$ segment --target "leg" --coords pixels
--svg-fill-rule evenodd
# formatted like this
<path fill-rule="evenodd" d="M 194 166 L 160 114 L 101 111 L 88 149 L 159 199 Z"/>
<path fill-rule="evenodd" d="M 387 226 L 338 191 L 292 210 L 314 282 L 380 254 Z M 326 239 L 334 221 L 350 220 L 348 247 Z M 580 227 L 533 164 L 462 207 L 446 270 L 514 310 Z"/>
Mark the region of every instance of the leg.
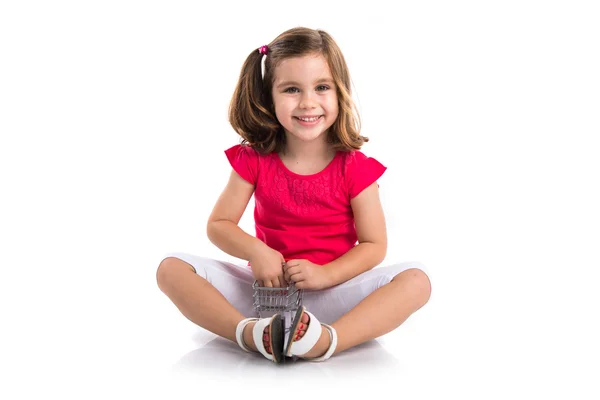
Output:
<path fill-rule="evenodd" d="M 243 313 L 250 314 L 252 307 L 252 290 L 251 286 L 253 279 L 251 271 L 246 271 L 231 264 L 187 255 L 185 257 L 190 263 L 176 257 L 167 257 L 161 262 L 157 271 L 157 282 L 159 287 L 176 306 L 184 316 L 197 325 L 213 333 L 237 343 L 235 335 L 236 327 L 245 317 Z M 244 328 L 243 337 L 245 344 L 255 351 L 257 350 L 252 337 L 252 332 L 255 322 L 251 322 Z M 263 339 L 267 348 L 268 342 L 268 336 Z M 264 334 L 269 334 L 267 326 Z"/>
<path fill-rule="evenodd" d="M 400 326 L 409 316 L 426 304 L 430 297 L 431 289 L 429 278 L 420 268 L 410 268 L 398 273 L 388 282 L 370 293 L 337 320 L 331 325 L 338 332 L 338 342 L 334 355 L 347 349 L 386 334 Z M 329 346 L 330 336 L 323 327 L 320 339 L 314 347 L 302 357 L 310 358 L 319 356 L 325 353 Z M 347 290 L 359 291 L 364 289 L 351 280 L 347 286 Z M 304 328 L 296 335 L 301 338 L 306 328 L 306 323 L 310 323 L 308 316 L 303 315 Z M 372 276 L 380 271 L 373 270 L 368 272 Z M 360 283 L 360 275 L 356 280 Z"/>

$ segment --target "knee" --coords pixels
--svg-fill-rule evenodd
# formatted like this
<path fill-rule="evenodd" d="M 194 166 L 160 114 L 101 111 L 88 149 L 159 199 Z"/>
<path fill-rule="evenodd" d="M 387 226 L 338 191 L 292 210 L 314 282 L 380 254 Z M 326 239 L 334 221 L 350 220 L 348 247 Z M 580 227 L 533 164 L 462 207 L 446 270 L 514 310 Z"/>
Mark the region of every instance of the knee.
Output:
<path fill-rule="evenodd" d="M 164 290 L 175 282 L 181 279 L 181 275 L 187 273 L 191 270 L 193 270 L 190 265 L 180 259 L 173 257 L 167 257 L 160 263 L 156 273 L 156 277 L 157 283 L 160 289 L 164 291 Z"/>
<path fill-rule="evenodd" d="M 418 268 L 411 268 L 404 271 L 394 277 L 394 279 L 399 278 L 406 280 L 409 287 L 413 290 L 418 301 L 424 305 L 428 302 L 431 296 L 431 283 L 429 278 L 427 274 L 422 270 Z"/>

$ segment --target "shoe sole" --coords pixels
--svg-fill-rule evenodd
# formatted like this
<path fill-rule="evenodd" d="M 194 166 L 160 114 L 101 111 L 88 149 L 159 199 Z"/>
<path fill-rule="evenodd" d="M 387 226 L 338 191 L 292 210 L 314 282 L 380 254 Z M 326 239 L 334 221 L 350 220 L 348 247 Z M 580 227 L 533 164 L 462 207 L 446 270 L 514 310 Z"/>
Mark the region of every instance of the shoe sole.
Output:
<path fill-rule="evenodd" d="M 290 328 L 290 334 L 288 344 L 285 351 L 285 356 L 287 357 L 291 357 L 291 351 L 292 345 L 294 341 L 294 336 L 300 322 L 305 309 L 302 305 L 296 312 L 296 314 Z"/>
<path fill-rule="evenodd" d="M 283 359 L 284 341 L 284 322 L 281 315 L 277 313 L 272 319 L 270 325 L 270 339 L 271 351 L 274 358 L 274 363 L 281 363 Z"/>

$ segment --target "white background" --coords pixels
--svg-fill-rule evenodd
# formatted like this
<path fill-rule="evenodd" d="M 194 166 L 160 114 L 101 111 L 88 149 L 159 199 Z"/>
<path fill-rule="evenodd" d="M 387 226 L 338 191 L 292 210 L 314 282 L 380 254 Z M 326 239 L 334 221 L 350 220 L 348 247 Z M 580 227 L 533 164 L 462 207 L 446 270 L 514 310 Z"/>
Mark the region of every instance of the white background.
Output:
<path fill-rule="evenodd" d="M 594 1 L 461 1 L 371 2 L 281 1 L 242 2 L 122 1 L 5 1 L 0 4 L 0 217 L 1 397 L 6 399 L 57 396 L 68 398 L 196 397 L 248 393 L 264 396 L 368 393 L 386 390 L 393 398 L 543 398 L 598 399 L 600 371 L 598 269 L 600 265 L 599 159 L 600 109 L 600 14 Z M 227 122 L 227 106 L 246 55 L 290 28 L 299 25 L 327 30 L 337 41 L 348 60 L 365 135 L 371 139 L 362 150 L 389 168 L 379 182 L 386 212 L 390 245 L 386 262 L 421 261 L 428 267 L 433 287 L 432 300 L 401 327 L 370 345 L 321 364 L 303 363 L 281 368 L 242 353 L 186 320 L 156 286 L 155 271 L 165 252 L 178 251 L 231 260 L 206 240 L 205 222 L 231 170 L 222 151 L 240 141 Z M 252 202 L 240 225 L 253 234 Z"/>

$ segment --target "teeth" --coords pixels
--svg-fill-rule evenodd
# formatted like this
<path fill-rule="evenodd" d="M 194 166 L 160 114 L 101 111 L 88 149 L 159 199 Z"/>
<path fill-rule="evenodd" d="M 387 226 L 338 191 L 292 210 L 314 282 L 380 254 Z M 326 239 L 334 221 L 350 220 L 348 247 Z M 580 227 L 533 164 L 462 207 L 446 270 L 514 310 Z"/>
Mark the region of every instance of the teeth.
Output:
<path fill-rule="evenodd" d="M 320 117 L 305 118 L 299 117 L 297 118 L 299 119 L 306 122 L 313 122 L 319 119 Z"/>

